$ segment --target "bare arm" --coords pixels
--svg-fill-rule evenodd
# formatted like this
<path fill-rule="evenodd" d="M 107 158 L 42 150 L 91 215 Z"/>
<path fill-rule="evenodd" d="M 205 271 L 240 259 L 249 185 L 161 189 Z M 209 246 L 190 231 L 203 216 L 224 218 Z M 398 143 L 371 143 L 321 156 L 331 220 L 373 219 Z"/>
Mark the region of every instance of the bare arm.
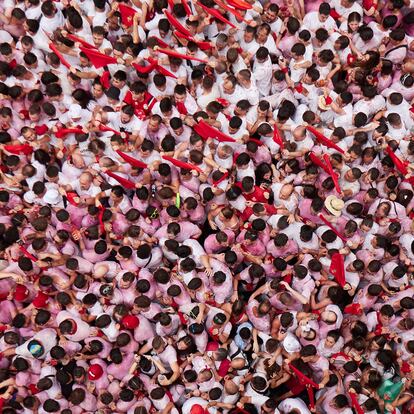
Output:
<path fill-rule="evenodd" d="M 293 296 L 304 305 L 309 303 L 308 299 L 304 296 L 290 287 L 288 283 L 282 281 L 282 282 L 279 283 L 282 284 L 292 295 Z"/>
<path fill-rule="evenodd" d="M 140 43 L 139 31 L 138 29 L 139 23 L 138 25 L 139 15 L 137 14 L 135 14 L 133 20 L 133 29 L 132 33 L 133 39 L 133 43 L 136 44 Z"/>

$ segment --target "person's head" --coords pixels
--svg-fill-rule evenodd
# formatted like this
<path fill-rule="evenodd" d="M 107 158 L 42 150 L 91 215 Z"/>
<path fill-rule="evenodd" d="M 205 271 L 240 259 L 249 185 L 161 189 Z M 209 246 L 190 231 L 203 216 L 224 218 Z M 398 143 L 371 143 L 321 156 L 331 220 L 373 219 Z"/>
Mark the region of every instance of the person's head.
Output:
<path fill-rule="evenodd" d="M 152 346 L 155 352 L 160 353 L 165 349 L 166 345 L 166 343 L 161 336 L 155 336 L 152 341 Z"/>
<path fill-rule="evenodd" d="M 306 345 L 302 347 L 300 351 L 300 356 L 303 361 L 307 363 L 309 362 L 313 362 L 314 360 L 318 358 L 317 351 L 316 347 L 313 345 Z"/>
<path fill-rule="evenodd" d="M 127 105 L 129 104 L 125 105 L 121 108 L 120 119 L 122 124 L 126 124 L 130 122 L 132 119 L 134 115 L 134 107 L 131 105 Z"/>
<path fill-rule="evenodd" d="M 330 404 L 331 407 L 338 410 L 338 409 L 341 410 L 349 406 L 348 399 L 346 395 L 344 394 L 337 394 L 333 399 Z"/>
<path fill-rule="evenodd" d="M 372 369 L 367 372 L 366 378 L 367 376 L 367 386 L 372 389 L 377 389 L 381 384 L 383 380 L 382 375 L 377 371 L 373 369 Z M 384 343 L 385 345 L 385 341 L 381 341 Z"/>
<path fill-rule="evenodd" d="M 270 23 L 274 22 L 277 18 L 280 10 L 278 5 L 273 3 L 269 5 L 269 6 L 265 11 L 263 15 L 263 21 L 267 22 L 265 23 Z"/>
<path fill-rule="evenodd" d="M 265 392 L 268 386 L 268 383 L 265 377 L 261 375 L 257 374 L 255 375 L 254 375 L 250 382 L 250 384 L 254 391 L 261 393 Z"/>
<path fill-rule="evenodd" d="M 315 41 L 319 46 L 320 47 L 329 39 L 329 35 L 328 31 L 324 28 L 320 28 L 315 31 Z"/>
<path fill-rule="evenodd" d="M 328 18 L 330 16 L 331 8 L 329 4 L 330 3 L 324 2 L 320 4 L 318 12 L 319 12 L 319 19 L 321 22 L 325 22 Z"/>
<path fill-rule="evenodd" d="M 271 31 L 271 27 L 266 23 L 262 23 L 257 29 L 256 36 L 256 40 L 260 43 L 262 44 L 265 43 Z"/>
<path fill-rule="evenodd" d="M 405 39 L 406 35 L 406 34 L 403 28 L 402 27 L 398 27 L 393 30 L 390 31 L 389 36 L 392 42 L 392 43 L 397 44 Z M 389 24 L 393 22 L 391 21 L 387 21 L 389 22 L 383 22 Z"/>
<path fill-rule="evenodd" d="M 303 43 L 297 43 L 291 47 L 291 54 L 294 60 L 302 60 L 304 55 L 305 55 L 306 49 Z"/>
<path fill-rule="evenodd" d="M 341 336 L 340 333 L 340 331 L 336 330 L 332 330 L 328 332 L 328 333 L 325 340 L 325 347 L 330 348 L 332 348 L 337 342 Z"/>
<path fill-rule="evenodd" d="M 266 62 L 269 57 L 269 51 L 266 47 L 262 46 L 256 51 L 256 52 L 255 56 L 258 63 L 262 63 Z"/>
<path fill-rule="evenodd" d="M 304 242 L 308 242 L 312 239 L 313 235 L 313 230 L 311 226 L 307 225 L 303 225 L 300 229 L 300 235 L 299 233 L 300 239 Z"/>
<path fill-rule="evenodd" d="M 284 312 L 284 313 L 280 315 L 280 323 L 283 329 L 287 330 L 292 325 L 294 321 L 294 317 L 292 313 L 290 312 Z"/>
<path fill-rule="evenodd" d="M 68 335 L 75 333 L 77 328 L 76 325 L 76 323 L 74 319 L 66 319 L 60 323 L 59 326 L 59 330 L 62 335 Z"/>
<path fill-rule="evenodd" d="M 401 126 L 401 118 L 399 114 L 394 112 L 388 115 L 387 118 L 388 123 L 394 128 L 400 128 Z"/>
<path fill-rule="evenodd" d="M 335 325 L 338 319 L 338 317 L 337 313 L 332 310 L 325 310 L 321 315 L 321 320 L 327 324 L 328 325 Z"/>
<path fill-rule="evenodd" d="M 59 402 L 53 399 L 48 399 L 44 401 L 43 406 L 43 410 L 49 413 L 55 413 L 60 412 L 60 406 Z"/>
<path fill-rule="evenodd" d="M 25 359 L 21 357 L 17 357 L 13 362 L 12 364 L 13 368 L 15 368 L 17 372 L 22 372 L 28 370 L 30 366 L 28 361 Z"/>
<path fill-rule="evenodd" d="M 379 317 L 383 325 L 389 325 L 393 316 L 394 316 L 394 310 L 392 306 L 390 305 L 384 305 L 380 308 Z"/>
<path fill-rule="evenodd" d="M 179 351 L 184 352 L 189 351 L 194 345 L 194 341 L 192 337 L 193 336 L 187 335 L 178 340 L 176 346 Z M 197 329 L 196 329 L 192 332 L 197 332 Z"/>
<path fill-rule="evenodd" d="M 178 103 L 182 103 L 185 101 L 187 94 L 186 88 L 185 85 L 184 85 L 179 84 L 175 86 L 174 91 L 174 98 L 177 104 Z"/>
<path fill-rule="evenodd" d="M 80 405 L 85 399 L 86 395 L 86 391 L 82 388 L 74 388 L 70 394 L 68 400 L 74 405 Z"/>
<path fill-rule="evenodd" d="M 99 48 L 101 47 L 104 40 L 105 32 L 105 30 L 103 26 L 94 26 L 92 30 L 92 37 L 94 45 L 98 47 Z"/>
<path fill-rule="evenodd" d="M 301 25 L 298 19 L 294 17 L 289 17 L 287 21 L 286 27 L 290 35 L 293 35 L 300 29 Z"/>

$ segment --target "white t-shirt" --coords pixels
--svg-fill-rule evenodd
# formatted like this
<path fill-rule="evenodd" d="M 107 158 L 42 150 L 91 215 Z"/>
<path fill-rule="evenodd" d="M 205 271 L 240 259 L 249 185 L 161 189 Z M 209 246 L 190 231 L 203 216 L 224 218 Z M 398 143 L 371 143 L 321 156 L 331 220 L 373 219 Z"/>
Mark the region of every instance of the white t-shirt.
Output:
<path fill-rule="evenodd" d="M 354 2 L 352 6 L 348 8 L 342 6 L 341 4 L 341 0 L 333 0 L 330 2 L 331 8 L 332 8 L 342 17 L 346 19 L 347 19 L 349 15 L 353 12 L 360 14 L 361 18 L 363 15 L 363 10 L 361 6 L 358 2 Z"/>
<path fill-rule="evenodd" d="M 89 336 L 90 332 L 90 325 L 79 318 L 74 317 L 74 315 L 66 311 L 60 311 L 56 318 L 56 322 L 58 325 L 62 322 L 67 319 L 73 319 L 76 324 L 76 332 L 73 334 L 66 334 L 65 337 L 71 341 L 78 342 L 85 339 Z"/>
<path fill-rule="evenodd" d="M 158 353 L 158 357 L 165 367 L 165 368 L 170 369 L 172 365 L 172 364 L 177 363 L 177 353 L 174 347 L 170 345 L 168 345 L 159 355 Z"/>
<path fill-rule="evenodd" d="M 138 134 L 142 127 L 143 122 L 134 115 L 129 122 L 125 123 L 121 122 L 120 113 L 114 112 L 108 112 L 107 115 L 108 122 L 110 122 L 112 127 L 116 130 L 121 132 L 124 131 L 131 134 L 132 133 Z"/>
<path fill-rule="evenodd" d="M 266 396 L 255 391 L 251 386 L 250 382 L 249 382 L 246 387 L 245 392 L 245 396 L 251 397 L 251 403 L 255 405 L 258 411 L 260 411 L 262 406 L 262 405 L 270 398 Z"/>
<path fill-rule="evenodd" d="M 272 79 L 272 63 L 269 57 L 265 62 L 261 63 L 254 61 L 253 73 L 256 81 L 256 85 L 260 92 L 261 96 L 266 96 L 269 92 L 271 87 Z"/>
<path fill-rule="evenodd" d="M 319 13 L 318 11 L 314 11 L 306 14 L 303 20 L 303 28 L 305 28 L 312 32 L 314 32 L 320 28 L 324 28 L 328 31 L 337 29 L 337 27 L 334 19 L 330 16 L 328 16 L 328 18 L 325 22 L 321 22 L 319 18 Z"/>
<path fill-rule="evenodd" d="M 20 355 L 20 356 L 29 358 L 33 358 L 32 354 L 28 351 L 28 345 L 31 340 L 36 340 L 40 342 L 44 348 L 44 352 L 41 357 L 44 358 L 57 343 L 56 336 L 56 330 L 51 328 L 47 328 L 37 333 L 31 338 L 25 342 L 21 345 L 15 348 L 16 355 Z"/>
<path fill-rule="evenodd" d="M 299 398 L 287 398 L 279 404 L 278 409 L 279 409 L 281 413 L 285 414 L 295 409 L 299 411 L 300 413 L 301 414 L 311 414 L 311 413 L 306 404 Z"/>

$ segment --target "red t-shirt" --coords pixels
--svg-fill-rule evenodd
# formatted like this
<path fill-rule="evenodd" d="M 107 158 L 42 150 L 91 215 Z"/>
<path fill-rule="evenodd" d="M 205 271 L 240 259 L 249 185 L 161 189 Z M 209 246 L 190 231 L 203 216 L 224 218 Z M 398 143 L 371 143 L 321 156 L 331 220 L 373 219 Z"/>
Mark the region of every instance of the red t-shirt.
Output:
<path fill-rule="evenodd" d="M 247 221 L 252 214 L 254 214 L 253 209 L 252 207 L 246 207 L 241 216 L 241 218 L 243 221 Z M 264 206 L 267 214 L 270 215 L 276 214 L 277 212 L 277 210 L 275 206 L 269 204 L 265 204 Z"/>
<path fill-rule="evenodd" d="M 246 200 L 249 201 L 257 202 L 262 203 L 268 203 L 268 201 L 270 194 L 269 190 L 265 190 L 259 187 L 260 186 L 255 186 L 253 192 L 248 194 L 244 192 L 242 193 Z M 242 187 L 241 183 L 236 183 L 235 185 L 242 189 Z M 266 195 L 268 198 L 265 197 L 265 193 Z"/>
<path fill-rule="evenodd" d="M 297 378 L 296 378 L 292 376 L 286 383 L 286 385 L 288 388 L 292 393 L 295 396 L 299 394 L 305 390 L 305 386 L 298 381 Z"/>
<path fill-rule="evenodd" d="M 378 1 L 374 0 L 363 0 L 363 8 L 368 11 L 372 7 L 374 7 L 376 10 L 378 7 Z"/>
<path fill-rule="evenodd" d="M 128 91 L 124 99 L 125 103 L 133 106 L 134 108 L 135 113 L 139 118 L 143 114 L 147 115 L 151 112 L 152 108 L 156 102 L 156 100 L 150 93 L 146 92 L 145 93 L 144 98 L 142 101 L 134 100 L 132 96 L 132 92 Z"/>

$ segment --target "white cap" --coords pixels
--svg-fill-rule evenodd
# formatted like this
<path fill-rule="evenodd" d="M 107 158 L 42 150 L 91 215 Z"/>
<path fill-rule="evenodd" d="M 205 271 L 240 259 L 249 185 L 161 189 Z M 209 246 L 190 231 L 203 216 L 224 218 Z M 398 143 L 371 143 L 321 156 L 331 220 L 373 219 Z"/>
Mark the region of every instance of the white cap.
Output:
<path fill-rule="evenodd" d="M 58 191 L 54 189 L 51 189 L 47 191 L 43 197 L 43 200 L 48 204 L 55 205 L 61 202 L 62 200 L 62 198 Z"/>
<path fill-rule="evenodd" d="M 82 113 L 82 109 L 80 105 L 78 104 L 71 104 L 69 108 L 68 114 L 69 118 L 81 118 Z"/>

